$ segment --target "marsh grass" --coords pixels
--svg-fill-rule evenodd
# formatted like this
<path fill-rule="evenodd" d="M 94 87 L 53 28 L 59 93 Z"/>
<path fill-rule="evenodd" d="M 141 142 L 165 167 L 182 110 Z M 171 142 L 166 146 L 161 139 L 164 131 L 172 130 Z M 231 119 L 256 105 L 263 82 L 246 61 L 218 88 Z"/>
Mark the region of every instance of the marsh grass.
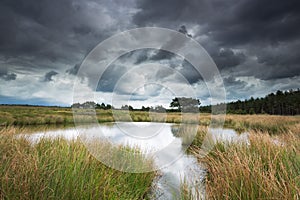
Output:
<path fill-rule="evenodd" d="M 284 134 L 294 127 L 296 125 L 300 123 L 300 117 L 298 116 L 284 116 L 264 115 L 226 115 L 225 127 L 233 128 L 239 132 L 242 132 L 252 130 L 258 132 L 267 132 L 270 134 Z"/>
<path fill-rule="evenodd" d="M 24 138 L 19 138 L 13 137 L 15 132 L 14 128 L 1 129 L 0 138 L 0 195 L 1 199 L 142 199 L 146 198 L 156 174 L 154 172 L 148 173 L 127 173 L 112 169 L 106 166 L 93 157 L 87 150 L 83 144 L 76 140 L 72 141 L 67 141 L 60 138 L 52 140 L 46 139 L 40 140 L 36 145 L 29 142 Z M 139 164 L 150 163 L 152 162 L 142 157 L 138 160 Z M 116 152 L 103 151 L 104 154 L 116 155 Z M 126 152 L 135 152 L 136 157 L 137 150 L 129 150 Z"/>
<path fill-rule="evenodd" d="M 91 115 L 85 110 L 77 109 L 79 110 L 74 110 L 77 114 L 76 119 L 82 123 L 89 123 L 94 121 L 94 114 L 96 114 L 96 118 L 100 123 L 120 121 L 149 122 L 183 123 L 190 124 L 198 124 L 204 126 L 214 125 L 215 126 L 223 126 L 237 130 L 238 132 L 242 132 L 252 130 L 260 132 L 267 132 L 271 134 L 281 134 L 286 132 L 300 122 L 300 116 L 285 116 L 263 115 L 238 115 L 232 114 L 224 116 L 225 115 L 213 115 L 206 113 L 194 114 L 196 113 L 185 113 L 183 114 L 178 112 L 162 113 L 136 111 L 114 110 L 102 110 L 96 109 L 96 113 L 92 110 Z M 70 108 L 48 107 L 9 106 L 0 106 L 0 126 L 19 125 L 17 126 L 32 125 L 48 125 L 53 124 L 57 125 L 74 124 L 73 116 L 73 110 Z"/>
<path fill-rule="evenodd" d="M 94 158 L 79 141 L 68 142 L 62 139 L 52 140 L 42 140 L 38 143 L 33 145 L 23 138 L 17 139 L 12 135 L 16 134 L 32 132 L 38 124 L 57 125 L 73 124 L 73 114 L 70 108 L 59 108 L 10 106 L 0 106 L 0 113 L 0 140 L 0 199 L 136 199 L 142 199 L 147 197 L 156 173 L 134 174 L 121 172 L 107 167 Z M 250 139 L 250 144 L 231 144 L 217 143 L 212 151 L 204 159 L 199 150 L 207 133 L 207 126 L 213 124 L 222 125 L 222 115 L 200 114 L 200 118 L 192 114 L 187 114 L 183 120 L 181 113 L 151 113 L 136 111 L 128 113 L 117 109 L 117 115 L 113 115 L 112 111 L 96 110 L 96 115 L 99 122 L 128 121 L 144 121 L 178 123 L 184 122 L 189 126 L 199 124 L 197 135 L 189 135 L 192 131 L 188 128 L 182 128 L 176 136 L 183 138 L 183 144 L 188 144 L 194 138 L 188 152 L 194 154 L 200 161 L 206 163 L 208 174 L 206 181 L 206 194 L 209 199 L 300 199 L 300 116 L 245 115 L 226 115 L 224 126 L 242 132 L 249 131 Z M 104 142 L 103 145 L 95 145 L 103 152 L 107 160 L 113 160 L 122 157 L 133 158 L 136 162 L 123 163 L 130 169 L 138 167 L 142 162 L 146 166 L 152 166 L 152 161 L 140 155 L 138 150 L 125 147 L 118 147 L 122 150 L 108 147 Z M 193 199 L 187 187 L 183 186 L 182 199 Z M 4 128 L 10 125 L 34 125 L 22 128 L 12 127 Z M 87 123 L 92 119 L 82 114 L 82 121 Z M 115 168 L 119 168 L 123 165 L 116 165 Z"/>
<path fill-rule="evenodd" d="M 218 143 L 206 158 L 199 157 L 199 159 L 206 164 L 208 172 L 206 183 L 206 190 L 208 199 L 299 199 L 300 189 L 300 142 L 299 137 L 291 133 L 281 138 L 284 142 L 284 145 L 275 143 L 273 137 L 266 133 L 250 132 L 250 145 L 233 143 L 225 146 L 223 143 Z M 200 155 L 195 152 L 194 153 L 195 156 Z"/>
<path fill-rule="evenodd" d="M 195 185 L 190 186 L 192 185 L 188 184 L 186 180 L 183 180 L 180 186 L 180 199 L 183 200 L 196 200 L 194 199 L 200 200 L 204 200 L 205 198 L 205 189 L 204 184 L 200 183 Z"/>

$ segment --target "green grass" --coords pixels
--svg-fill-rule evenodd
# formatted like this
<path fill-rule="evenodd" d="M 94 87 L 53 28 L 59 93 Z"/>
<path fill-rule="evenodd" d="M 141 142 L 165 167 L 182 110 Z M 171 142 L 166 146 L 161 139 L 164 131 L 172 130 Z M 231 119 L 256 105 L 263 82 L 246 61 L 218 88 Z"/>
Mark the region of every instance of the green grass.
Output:
<path fill-rule="evenodd" d="M 13 130 L 6 129 L 1 131 L 0 138 L 0 199 L 143 199 L 147 199 L 148 194 L 152 186 L 152 183 L 156 175 L 154 172 L 148 173 L 127 173 L 116 170 L 106 166 L 92 156 L 87 150 L 85 146 L 78 141 L 66 141 L 62 139 L 48 140 L 44 139 L 35 145 L 31 144 L 23 138 L 16 139 L 12 134 Z M 126 147 L 118 147 L 127 149 L 127 155 L 138 158 L 132 161 L 137 165 L 153 165 L 152 161 L 141 156 L 141 154 L 137 154 L 138 150 L 130 150 Z M 117 149 L 110 148 L 109 151 L 103 151 L 102 153 L 112 157 L 119 155 Z"/>

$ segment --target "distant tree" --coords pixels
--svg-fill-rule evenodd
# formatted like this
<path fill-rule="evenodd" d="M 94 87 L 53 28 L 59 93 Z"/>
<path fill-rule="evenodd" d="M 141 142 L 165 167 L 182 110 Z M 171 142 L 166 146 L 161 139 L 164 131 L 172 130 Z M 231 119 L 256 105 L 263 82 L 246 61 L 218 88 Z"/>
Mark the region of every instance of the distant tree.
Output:
<path fill-rule="evenodd" d="M 86 102 L 81 105 L 83 108 L 87 108 L 91 109 L 96 107 L 96 103 L 91 101 L 88 101 Z"/>
<path fill-rule="evenodd" d="M 73 103 L 71 107 L 74 108 L 80 108 L 81 106 L 81 104 L 79 103 L 74 103 L 74 105 Z"/>
<path fill-rule="evenodd" d="M 112 105 L 108 104 L 106 105 L 106 109 L 113 109 Z"/>
<path fill-rule="evenodd" d="M 159 113 L 166 112 L 166 109 L 161 105 L 157 105 L 159 106 L 155 106 L 155 108 L 152 107 L 151 111 L 156 112 L 161 112 Z"/>
<path fill-rule="evenodd" d="M 170 107 L 173 107 L 178 108 L 179 111 L 186 112 L 198 112 L 199 107 L 200 103 L 201 102 L 197 99 L 182 97 L 177 97 L 171 100 L 173 101 L 170 103 Z"/>
<path fill-rule="evenodd" d="M 122 105 L 121 109 L 124 110 L 128 110 L 133 111 L 134 110 L 132 106 L 130 105 Z"/>
<path fill-rule="evenodd" d="M 131 112 L 132 111 L 135 109 L 130 105 L 129 104 L 128 108 Z"/>
<path fill-rule="evenodd" d="M 141 111 L 146 111 L 147 113 L 150 109 L 150 107 L 148 107 L 142 106 Z"/>
<path fill-rule="evenodd" d="M 104 103 L 98 104 L 97 102 L 96 107 L 98 109 L 108 110 L 114 108 L 109 104 L 105 105 Z"/>
<path fill-rule="evenodd" d="M 121 110 L 129 110 L 129 106 L 127 105 L 122 105 L 121 108 Z"/>

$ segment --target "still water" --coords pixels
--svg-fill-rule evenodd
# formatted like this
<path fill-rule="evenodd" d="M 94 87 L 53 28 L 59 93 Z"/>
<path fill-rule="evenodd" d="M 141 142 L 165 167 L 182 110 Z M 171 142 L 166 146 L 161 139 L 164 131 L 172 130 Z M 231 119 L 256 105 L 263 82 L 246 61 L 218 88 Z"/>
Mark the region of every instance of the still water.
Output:
<path fill-rule="evenodd" d="M 181 134 L 178 134 L 178 130 L 182 130 L 179 125 L 164 123 L 136 122 L 120 122 L 116 123 L 102 124 L 92 127 L 81 127 L 42 132 L 38 132 L 24 136 L 33 143 L 37 142 L 42 138 L 55 138 L 60 137 L 69 140 L 80 138 L 84 134 L 85 138 L 96 139 L 104 138 L 115 144 L 126 145 L 133 147 L 137 147 L 147 154 L 155 155 L 154 158 L 155 163 L 158 167 L 160 176 L 157 179 L 154 184 L 152 195 L 154 199 L 176 199 L 180 197 L 181 184 L 185 183 L 190 189 L 195 198 L 200 199 L 204 199 L 205 195 L 205 185 L 204 181 L 206 173 L 204 165 L 198 162 L 196 158 L 192 155 L 185 153 L 186 148 L 185 141 Z M 223 142 L 248 142 L 248 136 L 246 133 L 242 134 L 237 134 L 233 129 L 211 128 L 209 130 L 210 136 L 214 142 L 220 141 Z"/>

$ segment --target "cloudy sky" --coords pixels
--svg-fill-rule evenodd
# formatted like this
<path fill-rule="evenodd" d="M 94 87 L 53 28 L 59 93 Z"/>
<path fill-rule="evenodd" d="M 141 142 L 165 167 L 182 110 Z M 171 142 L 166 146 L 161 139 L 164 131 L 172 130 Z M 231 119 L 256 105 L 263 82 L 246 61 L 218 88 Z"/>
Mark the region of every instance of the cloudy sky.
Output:
<path fill-rule="evenodd" d="M 227 101 L 256 97 L 260 97 L 277 90 L 286 90 L 300 87 L 300 0 L 186 0 L 83 0 L 1 0 L 0 5 L 0 104 L 70 105 L 73 101 L 73 87 L 76 76 L 83 60 L 93 48 L 106 39 L 123 31 L 135 28 L 148 27 L 161 27 L 177 31 L 200 43 L 212 58 L 219 70 L 226 90 Z M 188 88 L 192 88 L 195 95 L 204 104 L 210 104 L 210 95 L 206 87 L 207 83 L 184 58 L 172 53 L 155 49 L 139 49 L 125 54 L 111 64 L 100 78 L 96 89 L 91 87 L 89 77 L 80 81 L 84 90 L 90 90 L 95 93 L 95 102 L 113 103 L 117 106 L 129 103 L 137 107 L 144 105 L 168 105 L 173 96 L 192 96 Z M 216 83 L 215 90 L 222 86 Z M 209 83 L 215 83 L 212 78 Z"/>

